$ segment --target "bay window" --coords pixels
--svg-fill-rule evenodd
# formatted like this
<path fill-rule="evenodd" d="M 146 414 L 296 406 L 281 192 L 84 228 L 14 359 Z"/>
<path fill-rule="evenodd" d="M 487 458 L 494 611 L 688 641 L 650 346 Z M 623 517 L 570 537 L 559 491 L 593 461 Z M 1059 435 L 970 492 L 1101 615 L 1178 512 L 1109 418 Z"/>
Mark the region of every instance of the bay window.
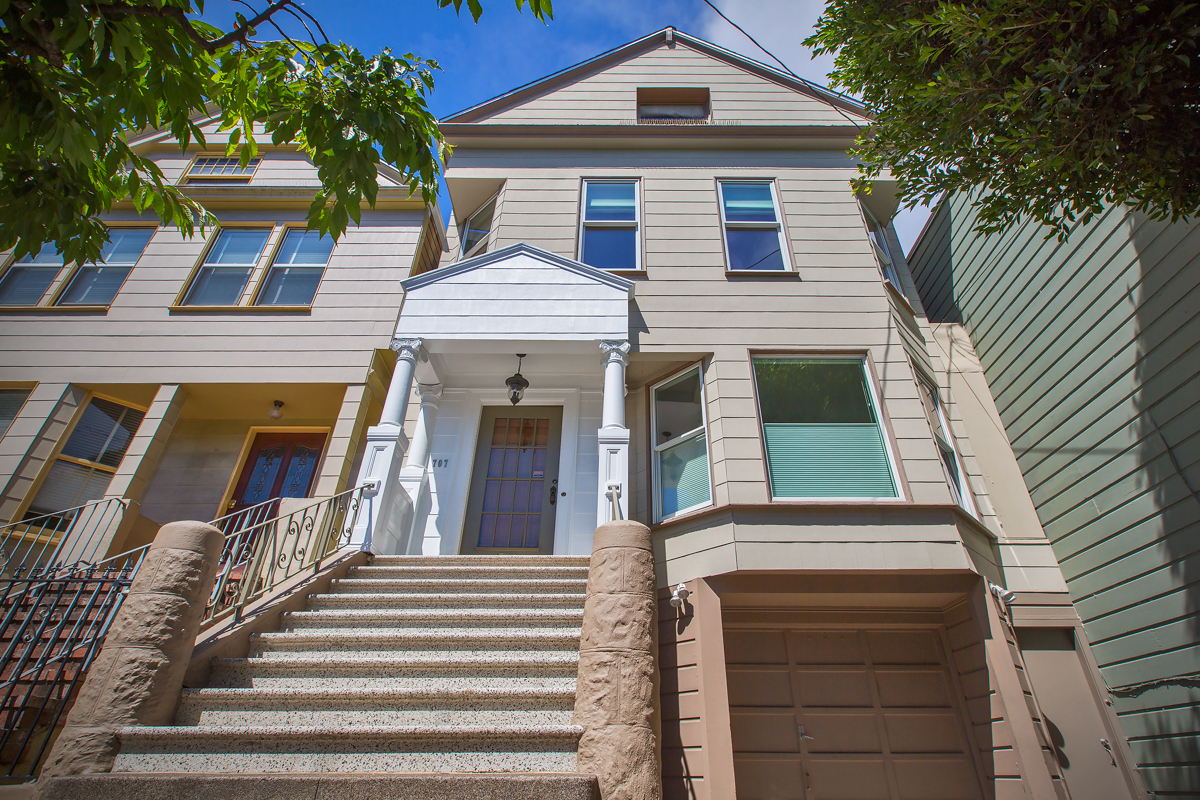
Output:
<path fill-rule="evenodd" d="M 665 380 L 651 388 L 652 467 L 656 518 L 661 521 L 711 504 L 712 495 L 705 418 L 703 377 L 700 367 L 696 366 Z"/>
<path fill-rule="evenodd" d="M 874 391 L 866 371 L 865 358 L 807 358 L 803 357 L 755 357 L 753 366 L 772 497 L 781 499 L 898 498 L 898 478 L 894 471 Z"/>

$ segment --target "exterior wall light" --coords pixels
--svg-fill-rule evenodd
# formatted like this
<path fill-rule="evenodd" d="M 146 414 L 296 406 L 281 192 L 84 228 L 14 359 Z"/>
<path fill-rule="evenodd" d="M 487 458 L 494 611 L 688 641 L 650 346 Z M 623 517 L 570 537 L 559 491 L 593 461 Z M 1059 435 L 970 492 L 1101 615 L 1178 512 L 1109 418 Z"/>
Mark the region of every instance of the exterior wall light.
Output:
<path fill-rule="evenodd" d="M 272 408 L 268 410 L 267 415 L 270 419 L 277 420 L 281 419 L 282 415 L 282 407 L 285 405 L 283 401 L 275 400 Z"/>
<path fill-rule="evenodd" d="M 521 362 L 526 354 L 516 354 L 519 360 L 517 372 L 505 381 L 508 391 L 508 396 L 511 403 L 515 406 L 522 400 L 525 389 L 531 384 L 522 375 L 520 371 L 521 367 Z"/>

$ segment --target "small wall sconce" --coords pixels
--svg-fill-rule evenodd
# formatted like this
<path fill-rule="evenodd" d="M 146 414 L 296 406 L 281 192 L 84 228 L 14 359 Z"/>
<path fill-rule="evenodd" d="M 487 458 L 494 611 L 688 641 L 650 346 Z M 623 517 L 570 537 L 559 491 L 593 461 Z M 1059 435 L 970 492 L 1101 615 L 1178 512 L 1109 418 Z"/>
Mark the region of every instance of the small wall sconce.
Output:
<path fill-rule="evenodd" d="M 279 420 L 283 416 L 282 412 L 282 408 L 285 404 L 283 401 L 275 400 L 272 408 L 268 410 L 267 415 L 270 418 L 274 420 Z"/>
<path fill-rule="evenodd" d="M 679 583 L 673 591 L 670 601 L 671 606 L 678 609 L 682 607 L 685 603 L 687 598 L 690 594 L 690 592 L 684 583 Z"/>
<path fill-rule="evenodd" d="M 517 372 L 506 380 L 505 383 L 508 388 L 508 396 L 510 401 L 514 406 L 518 404 L 523 397 L 524 391 L 530 384 L 522 375 L 520 371 L 522 361 L 526 354 L 516 354 L 519 360 Z"/>

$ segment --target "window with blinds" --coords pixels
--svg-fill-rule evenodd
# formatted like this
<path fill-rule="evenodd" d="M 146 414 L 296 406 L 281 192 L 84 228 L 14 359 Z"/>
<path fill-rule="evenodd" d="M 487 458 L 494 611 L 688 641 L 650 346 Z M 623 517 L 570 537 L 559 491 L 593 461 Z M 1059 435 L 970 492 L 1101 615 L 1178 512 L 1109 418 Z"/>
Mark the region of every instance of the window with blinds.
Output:
<path fill-rule="evenodd" d="M 273 260 L 257 300 L 257 305 L 307 306 L 312 303 L 335 244 L 330 236 L 321 237 L 319 231 L 311 230 L 289 229 Z"/>
<path fill-rule="evenodd" d="M 655 489 L 656 518 L 661 521 L 711 504 L 712 495 L 706 432 L 702 370 L 697 365 L 652 387 L 651 420 L 653 440 L 653 477 Z"/>
<path fill-rule="evenodd" d="M 122 461 L 144 417 L 144 412 L 102 398 L 93 398 L 84 410 L 81 418 L 64 445 L 26 513 L 26 518 L 64 512 L 103 497 L 114 474 Z"/>
<path fill-rule="evenodd" d="M 829 499 L 840 498 L 882 499 L 899 497 L 898 486 L 864 359 L 804 358 L 755 358 L 754 371 L 772 494 L 775 498 Z"/>
<path fill-rule="evenodd" d="M 0 438 L 5 435 L 31 393 L 31 389 L 0 389 Z"/>

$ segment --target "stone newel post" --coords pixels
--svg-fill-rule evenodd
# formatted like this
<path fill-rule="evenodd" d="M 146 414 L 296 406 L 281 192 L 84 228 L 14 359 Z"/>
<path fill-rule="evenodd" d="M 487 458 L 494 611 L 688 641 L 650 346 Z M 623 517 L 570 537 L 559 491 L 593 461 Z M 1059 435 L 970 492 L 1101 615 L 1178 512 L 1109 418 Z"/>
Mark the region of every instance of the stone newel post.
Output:
<path fill-rule="evenodd" d="M 224 543 L 223 533 L 208 524 L 188 521 L 164 524 L 151 545 L 94 663 L 38 780 L 43 787 L 55 776 L 111 771 L 119 746 L 115 730 L 126 725 L 170 725 L 215 577 Z"/>
<path fill-rule="evenodd" d="M 584 728 L 579 744 L 577 771 L 597 775 L 603 800 L 657 800 L 662 796 L 654 717 L 658 700 L 655 678 L 656 581 L 649 528 L 637 522 L 619 521 L 602 524 L 595 532 L 582 629 L 574 722 Z"/>

